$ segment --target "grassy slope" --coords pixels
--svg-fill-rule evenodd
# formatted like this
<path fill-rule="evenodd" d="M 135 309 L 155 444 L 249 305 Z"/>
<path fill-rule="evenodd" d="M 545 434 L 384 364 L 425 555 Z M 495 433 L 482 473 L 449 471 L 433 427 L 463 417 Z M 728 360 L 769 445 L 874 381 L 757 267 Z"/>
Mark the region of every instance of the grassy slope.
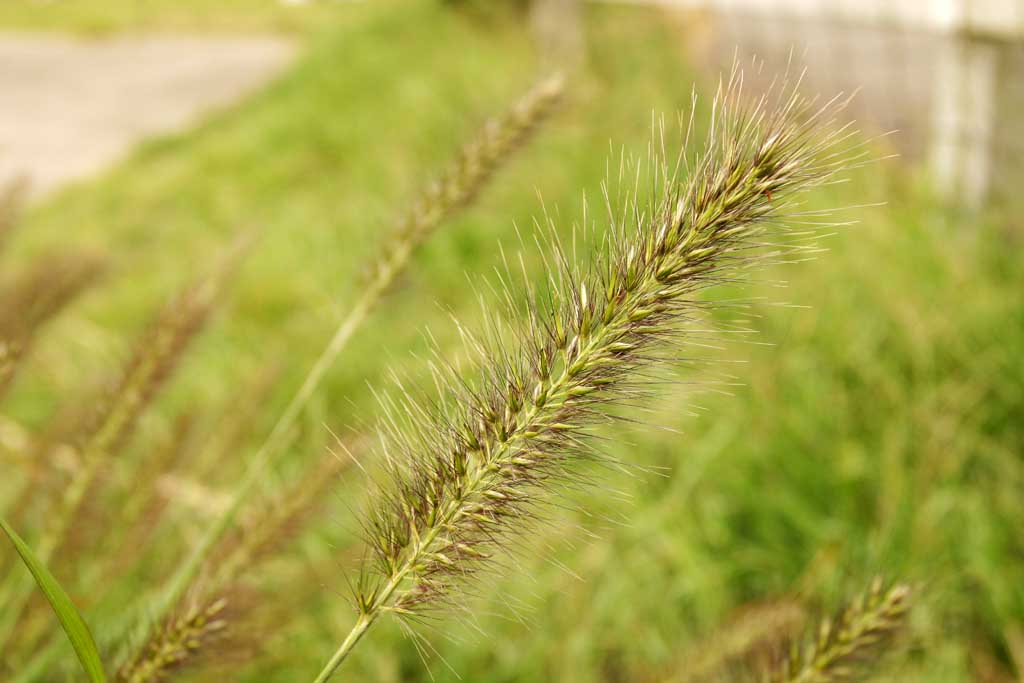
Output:
<path fill-rule="evenodd" d="M 727 369 L 745 382 L 727 396 L 672 393 L 655 407 L 657 421 L 683 430 L 684 436 L 636 430 L 627 456 L 673 474 L 614 483 L 633 503 L 596 496 L 583 501 L 627 526 L 598 521 L 599 540 L 580 539 L 571 513 L 559 513 L 546 539 L 582 582 L 548 562 L 527 559 L 499 595 L 481 597 L 483 636 L 449 619 L 433 642 L 463 680 L 629 680 L 685 659 L 686 645 L 738 604 L 795 589 L 823 603 L 877 571 L 928 582 L 931 600 L 919 613 L 926 660 L 906 673 L 929 680 L 967 680 L 969 648 L 1005 659 L 1007 630 L 1024 621 L 1020 538 L 1022 467 L 1024 308 L 1021 268 L 989 240 L 955 224 L 916 188 L 888 174 L 863 174 L 855 186 L 834 191 L 833 203 L 890 200 L 888 208 L 857 212 L 866 223 L 831 240 L 832 252 L 785 273 L 792 285 L 783 293 L 765 286 L 757 295 L 808 305 L 811 309 L 759 308 L 758 326 L 771 347 L 732 345 L 727 356 L 748 362 Z M 111 251 L 120 268 L 113 281 L 52 330 L 9 408 L 27 422 L 38 422 L 59 398 L 110 366 L 147 311 L 240 228 L 256 224 L 263 232 L 225 314 L 196 350 L 161 409 L 167 415 L 190 403 L 226 401 L 270 359 L 283 363 L 281 401 L 359 285 L 360 270 L 405 202 L 484 116 L 515 97 L 535 70 L 526 34 L 513 24 L 458 16 L 423 5 L 332 8 L 339 29 L 313 29 L 309 57 L 265 93 L 188 134 L 150 143 L 109 175 L 64 193 L 33 212 L 19 243 L 23 255 L 68 238 Z M 568 219 L 577 214 L 581 190 L 597 196 L 609 139 L 641 151 L 652 109 L 667 112 L 687 99 L 690 79 L 661 17 L 640 10 L 593 10 L 591 63 L 558 121 L 505 172 L 477 206 L 452 223 L 421 253 L 410 276 L 348 353 L 306 421 L 293 462 L 314 451 L 324 440 L 323 422 L 343 426 L 373 417 L 366 384 L 382 385 L 386 366 L 415 370 L 425 325 L 446 345 L 453 335 L 443 307 L 473 314 L 464 274 L 485 275 L 498 263 L 496 244 L 516 249 L 515 222 L 527 231 L 537 210 L 535 188 Z M 344 510 L 359 489 L 352 476 L 329 526 L 293 551 L 323 584 L 296 629 L 266 643 L 279 673 L 264 670 L 251 680 L 300 680 L 317 666 L 347 622 L 339 561 L 323 536 L 342 540 L 352 529 Z M 387 625 L 362 646 L 349 671 L 355 680 L 429 680 L 411 644 Z M 527 603 L 523 622 L 508 620 L 507 600 Z M 456 678 L 436 659 L 431 670 L 439 681 Z M 180 24 L 208 22 L 180 6 Z M 273 569 L 280 581 L 296 574 L 286 561 Z M 88 25 L 69 9 L 65 25 Z M 698 419 L 684 416 L 695 404 L 704 410 Z M 22 24 L 39 14 L 23 7 Z M 238 463 L 221 465 L 226 480 Z"/>

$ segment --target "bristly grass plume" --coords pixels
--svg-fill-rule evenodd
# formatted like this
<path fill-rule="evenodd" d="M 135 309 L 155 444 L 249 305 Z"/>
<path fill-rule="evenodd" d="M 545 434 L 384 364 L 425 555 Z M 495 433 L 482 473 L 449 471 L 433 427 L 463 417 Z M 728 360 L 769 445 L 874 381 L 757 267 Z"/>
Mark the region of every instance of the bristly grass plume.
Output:
<path fill-rule="evenodd" d="M 104 262 L 99 256 L 88 253 L 49 253 L 40 257 L 25 271 L 9 282 L 0 282 L 0 398 L 9 389 L 22 362 L 28 353 L 40 328 L 67 306 L 80 294 L 98 280 L 104 269 Z"/>
<path fill-rule="evenodd" d="M 857 674 L 864 674 L 890 643 L 893 636 L 904 624 L 909 606 L 911 591 L 907 585 L 896 585 L 886 589 L 880 579 L 875 579 L 868 591 L 849 603 L 835 619 L 825 619 L 819 625 L 816 637 L 804 646 L 794 645 L 789 656 L 764 673 L 762 679 L 767 683 L 837 683 L 850 680 Z"/>
<path fill-rule="evenodd" d="M 224 598 L 217 598 L 204 605 L 194 605 L 179 617 L 171 619 L 160 628 L 139 658 L 122 667 L 118 672 L 116 680 L 120 683 L 156 683 L 167 680 L 173 672 L 193 662 L 213 643 L 224 638 L 228 623 L 225 617 L 227 602 Z"/>
<path fill-rule="evenodd" d="M 752 266 L 801 254 L 817 230 L 810 212 L 799 213 L 795 195 L 829 182 L 864 155 L 850 148 L 851 131 L 833 124 L 842 103 L 837 98 L 819 107 L 786 85 L 750 104 L 743 99 L 741 70 L 735 70 L 714 101 L 707 142 L 696 156 L 688 151 L 694 120 L 691 112 L 679 151 L 666 154 L 664 138 L 652 157 L 653 195 L 646 199 L 633 189 L 624 212 L 610 211 L 610 224 L 599 255 L 584 269 L 572 263 L 572 255 L 558 248 L 549 259 L 549 282 L 530 293 L 524 323 L 496 324 L 488 340 L 472 342 L 478 357 L 476 381 L 465 381 L 454 371 L 439 371 L 440 399 L 422 402 L 408 397 L 392 403 L 384 427 L 389 477 L 375 494 L 364 526 L 371 554 L 355 587 L 356 623 L 315 681 L 326 682 L 377 618 L 386 613 L 413 620 L 432 608 L 451 603 L 476 573 L 488 567 L 511 539 L 527 531 L 539 508 L 560 485 L 581 484 L 579 462 L 594 459 L 593 427 L 616 418 L 615 407 L 633 405 L 650 389 L 650 373 L 699 337 L 688 324 L 703 317 L 713 302 L 702 301 L 697 294 L 710 286 L 742 279 Z M 513 320 L 518 313 L 511 294 L 507 295 Z"/>

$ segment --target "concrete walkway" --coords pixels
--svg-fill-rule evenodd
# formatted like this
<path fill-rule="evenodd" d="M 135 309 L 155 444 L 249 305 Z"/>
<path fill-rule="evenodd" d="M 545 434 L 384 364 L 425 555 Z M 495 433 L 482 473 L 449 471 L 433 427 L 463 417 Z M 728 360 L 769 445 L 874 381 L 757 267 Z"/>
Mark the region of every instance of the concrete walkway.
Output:
<path fill-rule="evenodd" d="M 135 143 L 146 137 L 187 127 L 211 109 L 226 106 L 269 80 L 290 62 L 295 50 L 289 42 L 277 38 L 197 37 L 136 37 L 96 40 L 0 33 L 0 185 L 18 175 L 28 176 L 35 200 L 70 181 L 94 174 L 125 155 Z"/>

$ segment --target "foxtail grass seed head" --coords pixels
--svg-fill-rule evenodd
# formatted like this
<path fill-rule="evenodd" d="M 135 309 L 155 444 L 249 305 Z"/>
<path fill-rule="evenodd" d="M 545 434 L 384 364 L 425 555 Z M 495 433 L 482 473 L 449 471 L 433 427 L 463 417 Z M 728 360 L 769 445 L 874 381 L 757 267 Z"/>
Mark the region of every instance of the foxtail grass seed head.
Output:
<path fill-rule="evenodd" d="M 105 269 L 104 260 L 97 255 L 86 253 L 55 253 L 42 255 L 25 271 L 11 280 L 0 285 L 0 397 L 4 394 L 41 327 L 99 279 Z"/>
<path fill-rule="evenodd" d="M 742 100 L 742 73 L 735 71 L 714 102 L 709 135 L 702 151 L 691 159 L 687 147 L 692 118 L 675 165 L 662 150 L 654 159 L 655 191 L 648 200 L 635 194 L 624 212 L 613 214 L 604 247 L 586 269 L 573 265 L 571 255 L 559 249 L 551 256 L 548 286 L 531 294 L 525 322 L 501 327 L 479 346 L 476 380 L 465 381 L 453 372 L 441 372 L 439 400 L 397 399 L 384 423 L 389 480 L 374 494 L 364 529 L 372 553 L 355 588 L 358 622 L 316 681 L 325 682 L 374 621 L 385 612 L 408 618 L 452 601 L 469 581 L 506 547 L 509 539 L 528 530 L 538 508 L 560 484 L 580 484 L 577 462 L 597 457 L 589 444 L 595 424 L 614 419 L 613 406 L 629 405 L 648 392 L 647 375 L 688 342 L 687 323 L 703 317 L 709 304 L 697 298 L 702 289 L 739 278 L 754 264 L 801 251 L 800 234 L 783 221 L 793 214 L 795 195 L 833 179 L 855 159 L 846 147 L 850 134 L 833 128 L 836 101 L 817 107 L 788 87 L 749 105 Z"/>
<path fill-rule="evenodd" d="M 905 622 L 910 603 L 911 589 L 905 585 L 897 585 L 887 588 L 877 578 L 866 592 L 848 604 L 835 619 L 826 619 L 821 622 L 812 640 L 804 645 L 794 644 L 789 656 L 764 673 L 763 680 L 767 683 L 835 683 L 851 680 L 856 676 L 865 674 L 892 645 L 893 637 Z"/>
<path fill-rule="evenodd" d="M 209 650 L 224 638 L 228 625 L 226 610 L 228 605 L 226 599 L 218 598 L 203 605 L 194 606 L 178 617 L 171 620 L 155 633 L 138 658 L 118 670 L 117 683 L 155 683 L 168 680 L 174 672 L 187 666 L 196 664 L 201 657 L 210 655 Z"/>
<path fill-rule="evenodd" d="M 221 259 L 211 271 L 185 288 L 158 313 L 137 344 L 130 359 L 106 401 L 101 401 L 90 429 L 86 430 L 87 438 L 86 449 L 94 453 L 108 453 L 115 450 L 128 437 L 141 416 L 174 373 L 190 344 L 204 328 L 212 311 L 216 308 L 247 244 L 244 239 L 239 239 Z"/>
<path fill-rule="evenodd" d="M 376 262 L 377 277 L 391 282 L 396 266 L 396 255 L 410 252 L 427 238 L 442 221 L 474 201 L 496 169 L 507 162 L 515 151 L 529 140 L 533 132 L 548 117 L 564 90 L 564 79 L 556 74 L 541 80 L 519 99 L 512 108 L 500 117 L 489 120 L 474 138 L 461 149 L 452 161 L 415 202 L 399 224 L 393 239 L 388 240 L 385 253 Z"/>

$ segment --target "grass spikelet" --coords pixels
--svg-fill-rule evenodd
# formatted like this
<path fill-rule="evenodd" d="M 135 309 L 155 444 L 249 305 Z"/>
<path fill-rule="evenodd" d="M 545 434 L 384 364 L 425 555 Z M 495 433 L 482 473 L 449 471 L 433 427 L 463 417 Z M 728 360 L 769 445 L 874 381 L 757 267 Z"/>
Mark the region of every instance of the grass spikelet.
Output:
<path fill-rule="evenodd" d="M 0 290 L 0 398 L 10 386 L 22 359 L 26 356 L 39 329 L 54 317 L 79 295 L 98 280 L 104 269 L 104 260 L 95 255 L 78 253 L 58 253 L 41 256 L 24 272 Z"/>
<path fill-rule="evenodd" d="M 217 598 L 205 604 L 192 607 L 177 618 L 170 620 L 159 629 L 138 658 L 130 662 L 119 670 L 116 679 L 119 683 L 156 683 L 167 680 L 172 673 L 190 665 L 195 665 L 203 657 L 208 655 L 211 647 L 224 639 L 228 626 L 226 611 L 228 600 Z"/>
<path fill-rule="evenodd" d="M 36 546 L 36 552 L 42 562 L 48 562 L 64 540 L 105 462 L 128 436 L 142 414 L 176 368 L 189 343 L 203 327 L 237 261 L 243 243 L 239 242 L 211 274 L 188 287 L 159 314 L 143 336 L 108 400 L 102 403 L 78 440 L 80 466 L 48 515 L 46 525 Z M 31 583 L 11 574 L 3 595 L 9 598 L 0 621 L 0 643 L 5 643 L 10 637 L 31 594 Z"/>
<path fill-rule="evenodd" d="M 662 151 L 654 161 L 655 195 L 646 201 L 635 194 L 623 215 L 610 215 L 610 231 L 599 256 L 584 270 L 572 264 L 570 255 L 559 249 L 550 259 L 548 287 L 531 295 L 525 324 L 496 327 L 490 340 L 474 342 L 480 353 L 476 381 L 464 381 L 452 371 L 438 378 L 442 396 L 436 401 L 399 400 L 384 423 L 390 479 L 376 492 L 364 525 L 371 552 L 355 591 L 357 622 L 315 681 L 326 682 L 373 623 L 385 612 L 412 619 L 447 603 L 517 535 L 528 530 L 537 510 L 560 485 L 582 485 L 577 463 L 597 456 L 589 444 L 594 425 L 614 419 L 613 407 L 635 404 L 649 389 L 649 375 L 690 339 L 704 341 L 697 332 L 688 337 L 687 323 L 702 317 L 710 304 L 696 298 L 701 289 L 741 277 L 753 264 L 800 251 L 799 235 L 781 222 L 793 210 L 795 194 L 829 181 L 853 159 L 843 145 L 849 134 L 826 129 L 837 106 L 833 102 L 817 108 L 791 90 L 748 106 L 741 103 L 742 74 L 737 70 L 715 100 L 709 136 L 702 152 L 690 160 L 685 139 L 675 168 Z M 783 240 L 770 252 L 762 247 L 774 238 Z"/>
<path fill-rule="evenodd" d="M 543 81 L 520 99 L 506 116 L 486 124 L 482 132 L 459 153 L 452 164 L 414 205 L 408 215 L 401 221 L 394 237 L 386 241 L 385 247 L 371 269 L 372 278 L 311 367 L 305 379 L 279 417 L 264 443 L 249 460 L 246 471 L 233 493 L 231 502 L 220 517 L 211 524 L 193 551 L 171 578 L 166 588 L 150 608 L 158 616 L 167 613 L 179 601 L 199 574 L 210 553 L 234 524 L 241 509 L 264 474 L 266 468 L 280 453 L 295 422 L 316 390 L 325 374 L 407 265 L 414 250 L 449 216 L 477 196 L 494 170 L 508 159 L 511 153 L 528 139 L 530 134 L 546 116 L 562 91 L 562 79 L 554 77 Z"/>
<path fill-rule="evenodd" d="M 911 591 L 907 585 L 896 585 L 886 590 L 881 580 L 875 579 L 869 590 L 847 605 L 835 619 L 825 619 L 819 625 L 816 637 L 802 648 L 794 646 L 789 657 L 779 662 L 772 670 L 766 671 L 762 679 L 768 683 L 830 683 L 851 680 L 855 675 L 865 673 L 889 645 L 893 636 L 904 624 L 908 609 Z"/>

